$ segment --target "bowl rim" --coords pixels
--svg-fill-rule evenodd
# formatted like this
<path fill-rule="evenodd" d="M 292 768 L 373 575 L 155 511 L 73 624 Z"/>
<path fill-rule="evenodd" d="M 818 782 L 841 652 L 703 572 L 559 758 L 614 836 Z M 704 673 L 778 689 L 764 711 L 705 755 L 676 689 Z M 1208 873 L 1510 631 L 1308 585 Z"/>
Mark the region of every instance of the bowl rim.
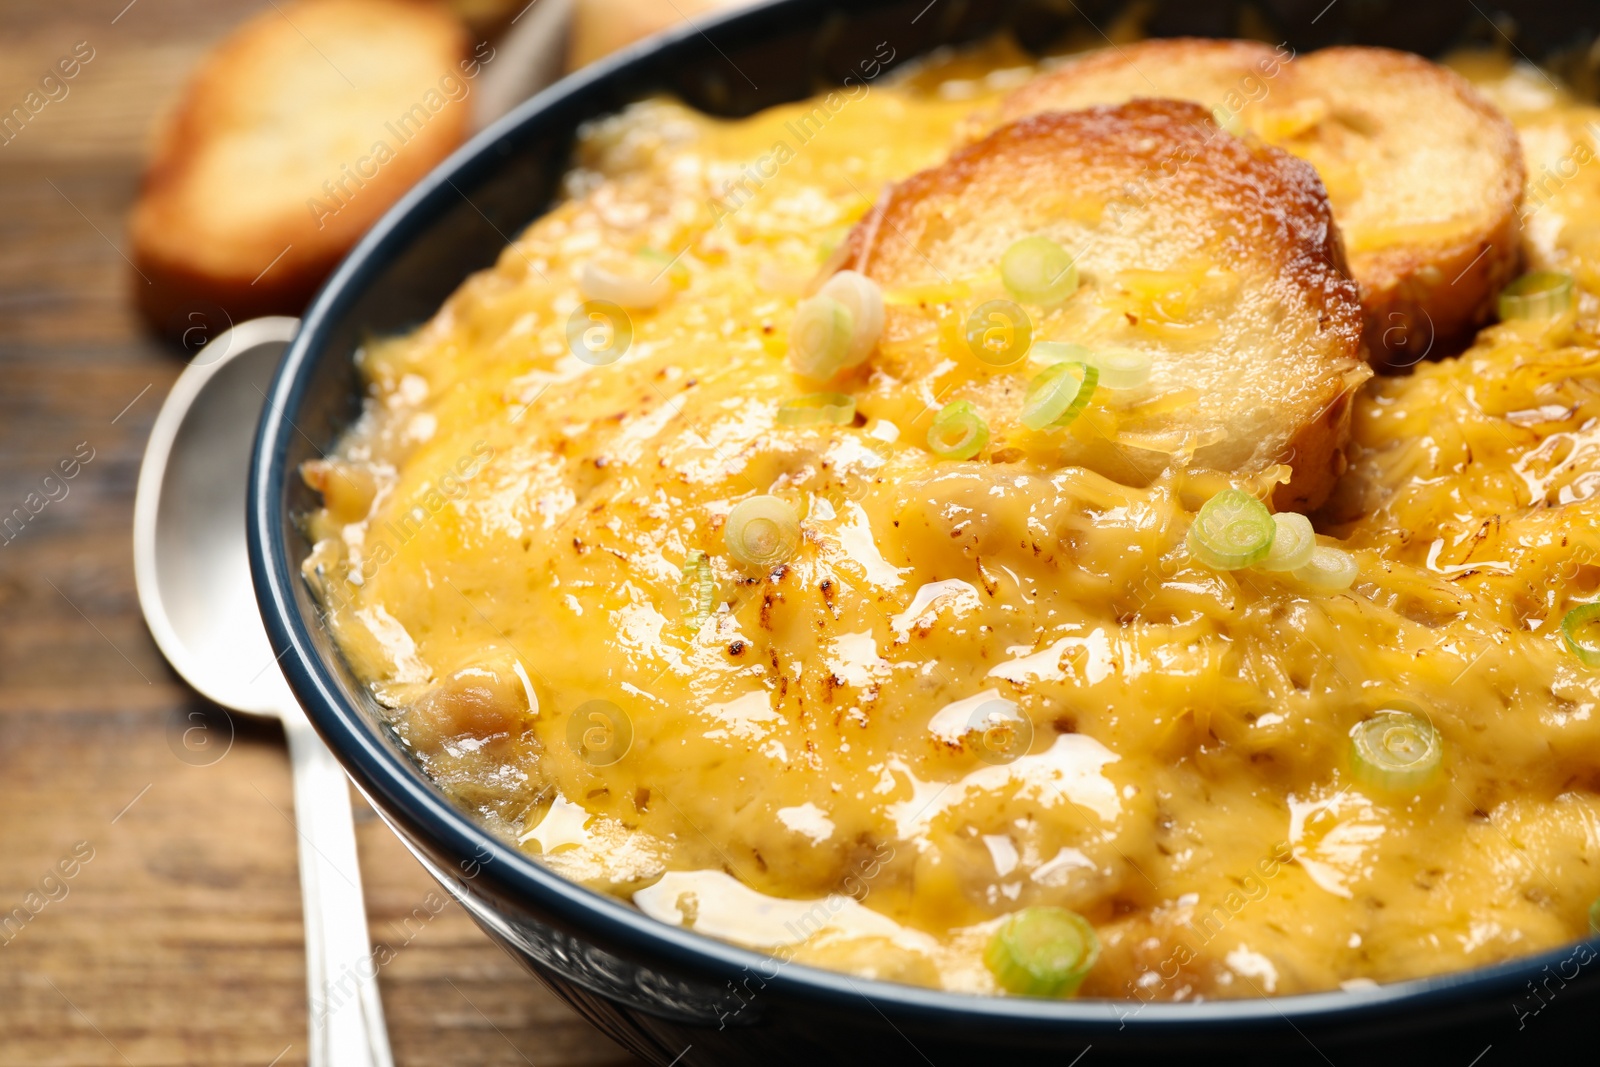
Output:
<path fill-rule="evenodd" d="M 276 373 L 258 428 L 248 484 L 249 553 L 258 605 L 287 681 L 314 726 L 376 808 L 436 853 L 476 865 L 473 884 L 575 933 L 626 960 L 720 981 L 773 966 L 775 957 L 654 920 L 630 904 L 567 880 L 479 826 L 400 752 L 382 739 L 342 694 L 334 671 L 315 648 L 311 621 L 296 608 L 295 589 L 301 579 L 283 535 L 288 446 L 315 367 L 329 355 L 328 338 L 341 314 L 385 260 L 407 245 L 464 176 L 494 167 L 494 145 L 506 136 L 619 79 L 642 61 L 687 44 L 731 28 L 748 33 L 778 13 L 819 13 L 837 10 L 831 0 L 773 0 L 696 20 L 636 43 L 546 88 L 473 137 L 408 192 L 368 232 L 318 291 Z M 762 976 L 764 994 L 858 1011 L 862 999 L 879 1011 L 951 1025 L 1003 1024 L 1092 1037 L 1126 1029 L 1171 1036 L 1215 1026 L 1309 1026 L 1317 1030 L 1351 1016 L 1404 1018 L 1460 998 L 1519 997 L 1528 978 L 1572 955 L 1578 945 L 1600 946 L 1600 935 L 1501 963 L 1367 988 L 1243 999 L 1177 1003 L 1139 1000 L 1054 1000 L 951 992 L 864 978 L 779 960 L 775 977 Z"/>

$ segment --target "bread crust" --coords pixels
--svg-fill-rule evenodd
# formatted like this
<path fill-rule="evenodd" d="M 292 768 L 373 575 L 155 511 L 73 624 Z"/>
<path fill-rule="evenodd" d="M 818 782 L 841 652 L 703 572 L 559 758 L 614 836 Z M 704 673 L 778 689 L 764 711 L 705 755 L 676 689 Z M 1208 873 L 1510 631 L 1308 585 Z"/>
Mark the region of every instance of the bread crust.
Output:
<path fill-rule="evenodd" d="M 1387 120 L 1396 125 L 1379 133 L 1378 140 L 1416 145 L 1432 129 L 1443 127 L 1458 144 L 1456 165 L 1443 161 L 1423 169 L 1443 179 L 1471 155 L 1490 162 L 1467 195 L 1456 199 L 1458 224 L 1433 240 L 1405 240 L 1350 251 L 1351 270 L 1361 287 L 1369 344 L 1385 370 L 1411 366 L 1430 354 L 1449 355 L 1469 344 L 1476 330 L 1492 320 L 1497 293 L 1520 271 L 1520 211 L 1526 178 L 1522 150 L 1513 124 L 1458 74 L 1413 54 L 1378 48 L 1342 47 L 1321 50 L 1295 61 L 1306 91 L 1332 99 L 1335 111 L 1347 104 L 1374 116 L 1389 97 L 1425 97 L 1432 107 L 1389 108 Z"/>
<path fill-rule="evenodd" d="M 189 314 L 220 307 L 234 323 L 263 313 L 299 313 L 330 270 L 389 206 L 465 139 L 471 114 L 463 69 L 469 43 L 461 23 L 440 6 L 404 0 L 299 0 L 264 12 L 233 33 L 204 62 L 160 131 L 130 222 L 137 302 L 154 328 L 181 333 Z"/>
<path fill-rule="evenodd" d="M 892 189 L 849 236 L 847 264 L 895 290 L 991 271 L 1011 240 L 1046 231 L 1080 252 L 1087 290 L 1099 291 L 1121 272 L 1199 260 L 1235 281 L 1236 292 L 1206 311 L 1218 338 L 1214 345 L 1148 345 L 1156 362 L 1155 378 L 1199 383 L 1203 393 L 1190 410 L 1171 416 L 1178 431 L 1227 430 L 1226 439 L 1195 450 L 1193 464 L 1248 476 L 1288 462 L 1294 477 L 1276 496 L 1281 505 L 1308 509 L 1325 498 L 1342 468 L 1350 395 L 1370 374 L 1364 363 L 1361 311 L 1356 287 L 1343 270 L 1344 254 L 1321 183 L 1312 167 L 1270 146 L 1237 138 L 1217 128 L 1207 110 L 1187 101 L 1139 100 L 1118 106 L 1031 115 L 1011 123 Z M 1064 461 L 1104 465 L 1092 447 Z M 913 378 L 929 368 L 892 366 L 891 373 Z"/>
<path fill-rule="evenodd" d="M 1524 177 L 1521 150 L 1513 126 L 1459 75 L 1415 55 L 1378 48 L 1335 47 L 1298 57 L 1257 42 L 1178 38 L 1148 41 L 1090 53 L 1017 89 L 998 109 L 994 119 L 1004 122 L 1032 112 L 1069 109 L 1145 96 L 1193 99 L 1218 108 L 1222 117 L 1315 164 L 1330 187 L 1335 213 L 1347 238 L 1350 272 L 1361 288 L 1369 353 L 1379 370 L 1407 367 L 1425 357 L 1458 351 L 1491 316 L 1495 295 L 1519 271 L 1519 213 Z"/>
<path fill-rule="evenodd" d="M 1290 88 L 1296 76 L 1291 65 L 1292 52 L 1255 41 L 1180 37 L 1155 39 L 1088 52 L 1018 87 L 1001 102 L 992 117 L 992 123 L 1007 123 L 1034 113 L 1120 103 L 1139 98 L 1190 99 L 1210 107 L 1226 107 L 1235 112 Z M 1238 102 L 1231 105 L 1227 97 L 1237 90 Z"/>

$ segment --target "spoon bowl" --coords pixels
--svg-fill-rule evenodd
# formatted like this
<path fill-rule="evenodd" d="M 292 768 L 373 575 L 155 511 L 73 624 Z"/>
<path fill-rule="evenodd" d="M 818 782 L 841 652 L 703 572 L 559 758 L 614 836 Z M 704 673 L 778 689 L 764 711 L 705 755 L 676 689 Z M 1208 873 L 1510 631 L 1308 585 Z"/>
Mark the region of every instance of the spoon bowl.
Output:
<path fill-rule="evenodd" d="M 140 471 L 134 513 L 134 564 L 140 605 L 153 637 L 172 666 L 199 694 L 230 710 L 280 718 L 291 754 L 306 936 L 310 1067 L 392 1067 L 370 947 L 355 842 L 347 777 L 299 708 L 278 667 L 254 596 L 247 544 L 246 489 L 255 433 L 278 362 L 299 325 L 295 318 L 253 319 L 217 337 L 178 379 L 155 422 Z"/>
<path fill-rule="evenodd" d="M 135 520 L 136 579 L 143 613 L 160 650 L 187 683 L 211 701 L 237 711 L 276 716 L 295 705 L 275 661 L 253 593 L 246 544 L 246 480 L 255 428 L 281 354 L 297 324 L 293 318 L 266 318 L 243 324 L 202 351 L 202 359 L 185 371 L 168 398 L 149 443 L 136 499 Z M 226 349 L 205 359 L 211 348 L 226 344 Z"/>

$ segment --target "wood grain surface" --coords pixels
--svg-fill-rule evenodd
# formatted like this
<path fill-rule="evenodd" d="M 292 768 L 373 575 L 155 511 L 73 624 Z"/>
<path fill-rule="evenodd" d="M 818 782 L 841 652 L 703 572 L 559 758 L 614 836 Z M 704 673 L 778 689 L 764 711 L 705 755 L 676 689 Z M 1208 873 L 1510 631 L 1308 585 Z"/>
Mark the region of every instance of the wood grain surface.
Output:
<path fill-rule="evenodd" d="M 136 473 L 150 425 L 186 354 L 149 336 L 131 311 L 130 287 L 142 283 L 124 257 L 124 225 L 152 120 L 170 101 L 198 56 L 265 0 L 0 0 L 0 114 L 11 110 L 77 42 L 89 42 L 95 57 L 0 150 L 0 515 L 47 500 L 21 527 L 0 534 L 0 1065 L 288 1065 L 305 1063 L 306 1027 L 303 938 L 288 762 L 278 727 L 224 714 L 188 691 L 166 666 L 144 628 L 135 597 L 129 534 Z M 396 951 L 379 977 L 397 1062 L 402 1065 L 622 1064 L 630 1059 L 554 999 L 486 939 L 453 902 L 429 917 L 433 881 L 364 807 L 357 825 L 373 936 Z M 62 459 L 91 452 L 74 479 L 43 485 Z"/>

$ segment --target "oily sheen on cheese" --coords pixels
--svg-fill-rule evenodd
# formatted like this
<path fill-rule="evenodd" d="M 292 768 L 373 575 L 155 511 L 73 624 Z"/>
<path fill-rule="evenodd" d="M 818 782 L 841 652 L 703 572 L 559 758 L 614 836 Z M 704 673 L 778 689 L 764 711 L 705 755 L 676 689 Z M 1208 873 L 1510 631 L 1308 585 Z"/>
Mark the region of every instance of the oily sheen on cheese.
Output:
<path fill-rule="evenodd" d="M 913 75 L 728 122 L 652 100 L 587 130 L 563 200 L 411 335 L 371 342 L 359 355 L 369 402 L 332 457 L 305 472 L 324 496 L 306 569 L 343 651 L 428 774 L 486 825 L 570 878 L 626 898 L 659 920 L 856 975 L 995 993 L 983 948 L 1001 918 L 1031 904 L 1066 906 L 1093 922 L 1104 949 L 1079 995 L 1151 1000 L 1282 994 L 1446 972 L 1542 950 L 1584 935 L 1600 869 L 1600 671 L 1582 667 L 1555 632 L 1564 613 L 1600 590 L 1600 353 L 1593 295 L 1557 322 L 1489 327 L 1465 353 L 1367 384 L 1353 401 L 1351 465 L 1317 519 L 1322 542 L 1352 551 L 1361 571 L 1349 592 L 1319 595 L 1279 573 L 1214 571 L 1191 558 L 1184 537 L 1198 504 L 1229 483 L 1267 495 L 1289 472 L 1270 467 L 1243 483 L 1174 459 L 1161 474 L 1122 479 L 1021 449 L 970 461 L 939 460 L 924 445 L 927 426 L 885 400 L 918 387 L 870 363 L 852 387 L 883 399 L 851 424 L 780 425 L 778 406 L 815 388 L 789 370 L 786 339 L 797 300 L 884 187 L 947 159 L 967 118 L 1031 76 L 1021 58 L 998 47 L 928 65 Z M 1360 788 L 1347 765 L 1351 726 L 1399 700 L 1427 713 L 1444 744 L 1443 783 L 1399 803 Z M 580 310 L 579 268 L 605 252 L 659 262 L 671 292 L 626 316 L 627 350 L 609 364 L 578 359 L 569 329 L 616 329 Z M 792 561 L 765 574 L 738 565 L 721 546 L 729 509 L 752 494 L 778 495 L 800 514 L 804 541 Z M 1570 181 L 1548 206 L 1541 253 L 1585 274 L 1598 187 Z M 975 745 L 970 726 L 994 700 L 1013 701 L 1027 721 L 1014 760 Z M 682 584 L 699 552 L 710 565 L 714 610 L 699 621 Z M 1559 131 L 1572 103 L 1553 97 L 1515 120 Z M 963 295 L 888 290 L 891 307 L 926 306 Z M 1150 328 L 1183 330 L 1185 304 L 1168 301 Z M 1205 287 L 1205 268 L 1164 288 Z M 1140 402 L 1193 403 L 1177 388 Z"/>

